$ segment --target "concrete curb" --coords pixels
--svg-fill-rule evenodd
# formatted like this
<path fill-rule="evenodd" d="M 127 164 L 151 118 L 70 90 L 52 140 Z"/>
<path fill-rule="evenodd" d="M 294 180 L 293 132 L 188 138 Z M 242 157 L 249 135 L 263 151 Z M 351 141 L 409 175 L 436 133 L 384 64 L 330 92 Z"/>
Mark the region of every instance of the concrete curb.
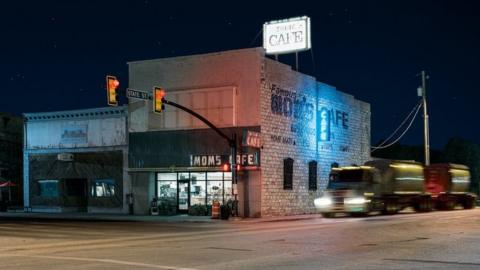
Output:
<path fill-rule="evenodd" d="M 215 219 L 204 216 L 185 216 L 181 215 L 175 216 L 146 216 L 124 215 L 114 215 L 65 213 L 41 213 L 9 212 L 0 213 L 0 221 L 13 220 L 20 220 L 24 221 L 33 220 L 69 221 L 94 222 L 147 222 L 170 223 L 237 223 L 242 224 L 257 223 L 272 222 L 295 221 L 320 218 L 321 216 L 316 214 L 308 215 L 285 216 L 279 217 L 249 218 L 230 218 L 229 220 Z"/>

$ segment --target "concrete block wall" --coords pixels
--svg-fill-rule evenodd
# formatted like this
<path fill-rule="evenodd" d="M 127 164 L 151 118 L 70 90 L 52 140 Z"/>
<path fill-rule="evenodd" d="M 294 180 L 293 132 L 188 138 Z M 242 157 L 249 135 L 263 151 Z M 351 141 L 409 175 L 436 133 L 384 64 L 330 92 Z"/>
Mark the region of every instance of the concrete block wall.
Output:
<path fill-rule="evenodd" d="M 261 153 L 262 179 L 262 216 L 274 216 L 310 213 L 313 206 L 313 200 L 317 195 L 317 191 L 308 191 L 308 162 L 317 159 L 315 138 L 317 86 L 315 78 L 291 70 L 289 66 L 265 58 L 261 94 L 261 129 L 263 148 Z M 293 170 L 293 190 L 284 190 L 283 183 L 283 161 L 286 157 L 294 159 Z"/>
<path fill-rule="evenodd" d="M 318 109 L 326 108 L 331 111 L 330 120 L 330 139 L 327 141 L 319 141 L 318 149 L 320 174 L 320 187 L 324 189 L 328 183 L 328 178 L 332 163 L 337 163 L 341 166 L 355 165 L 361 165 L 366 161 L 370 159 L 370 105 L 354 98 L 353 96 L 337 90 L 333 87 L 322 83 L 318 83 L 319 98 L 318 101 Z"/>
<path fill-rule="evenodd" d="M 262 70 L 260 111 L 261 115 L 261 128 L 263 147 L 261 154 L 262 178 L 262 216 L 292 215 L 316 212 L 313 201 L 326 186 L 328 182 L 328 177 L 332 163 L 336 162 L 340 165 L 361 164 L 370 158 L 370 108 L 369 104 L 357 100 L 352 96 L 338 91 L 332 86 L 317 82 L 315 78 L 292 70 L 289 66 L 265 58 Z M 283 161 L 286 157 L 294 159 L 293 170 L 293 190 L 283 190 Z M 319 129 L 317 123 L 318 112 L 323 109 L 330 111 L 328 120 L 329 128 L 328 140 L 321 141 L 319 137 Z M 317 190 L 309 190 L 308 181 L 308 163 L 313 160 L 317 160 Z"/>

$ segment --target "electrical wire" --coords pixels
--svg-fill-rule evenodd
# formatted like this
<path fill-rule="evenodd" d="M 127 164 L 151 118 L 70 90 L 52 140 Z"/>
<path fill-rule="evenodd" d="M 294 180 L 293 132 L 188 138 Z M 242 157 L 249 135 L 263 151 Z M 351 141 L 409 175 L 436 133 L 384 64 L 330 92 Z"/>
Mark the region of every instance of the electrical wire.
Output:
<path fill-rule="evenodd" d="M 416 110 L 419 105 L 420 107 L 421 101 L 418 101 L 420 102 L 416 104 L 411 111 L 407 116 L 397 128 L 392 134 L 379 145 L 377 147 L 380 147 L 384 145 L 390 139 L 394 136 L 405 123 Z M 371 147 L 374 148 L 376 148 L 375 147 Z"/>
<path fill-rule="evenodd" d="M 414 121 L 422 105 L 422 104 L 420 101 L 416 106 L 416 111 L 414 115 L 404 132 L 395 140 L 391 143 L 387 145 L 382 145 L 388 140 L 386 140 L 380 145 L 376 147 L 372 147 L 373 150 L 370 152 L 372 153 L 377 150 L 387 148 L 393 145 L 399 141 L 406 133 L 410 128 Z M 412 111 L 397 129 L 389 138 L 394 134 L 396 133 L 396 132 L 404 123 L 409 117 L 413 111 Z"/>
<path fill-rule="evenodd" d="M 258 38 L 262 32 L 263 31 L 263 27 L 262 29 L 261 27 L 259 31 L 254 38 L 250 43 L 249 47 L 251 47 L 255 42 Z"/>

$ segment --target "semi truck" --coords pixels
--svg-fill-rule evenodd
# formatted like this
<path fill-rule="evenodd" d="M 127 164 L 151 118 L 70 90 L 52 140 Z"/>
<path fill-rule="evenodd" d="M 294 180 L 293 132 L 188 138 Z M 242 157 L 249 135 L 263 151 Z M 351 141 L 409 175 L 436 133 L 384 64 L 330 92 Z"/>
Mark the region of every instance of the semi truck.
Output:
<path fill-rule="evenodd" d="M 332 217 L 337 213 L 345 213 L 355 216 L 364 216 L 376 211 L 391 215 L 407 207 L 412 207 L 419 212 L 430 212 L 434 207 L 441 209 L 452 209 L 458 204 L 462 204 L 466 208 L 473 208 L 476 196 L 467 192 L 470 180 L 469 167 L 457 165 L 431 165 L 426 170 L 421 163 L 413 161 L 387 160 L 374 160 L 366 162 L 364 166 L 351 166 L 332 168 L 327 188 L 320 197 L 314 200 L 315 206 L 324 217 Z"/>
<path fill-rule="evenodd" d="M 468 192 L 470 184 L 470 174 L 469 169 L 467 166 L 456 164 L 446 163 L 444 164 L 435 164 L 425 167 L 425 178 L 426 192 L 430 193 L 437 209 L 442 210 L 451 210 L 455 208 L 455 206 L 460 205 L 465 209 L 470 209 L 475 207 L 476 195 L 472 193 Z"/>

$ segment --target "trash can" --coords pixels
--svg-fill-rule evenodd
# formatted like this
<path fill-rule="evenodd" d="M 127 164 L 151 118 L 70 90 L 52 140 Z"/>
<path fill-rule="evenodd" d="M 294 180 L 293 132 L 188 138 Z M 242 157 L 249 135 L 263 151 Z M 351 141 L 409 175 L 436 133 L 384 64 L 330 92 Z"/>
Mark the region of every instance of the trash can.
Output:
<path fill-rule="evenodd" d="M 230 209 L 228 205 L 222 205 L 220 206 L 221 218 L 223 220 L 228 220 L 230 216 Z"/>

